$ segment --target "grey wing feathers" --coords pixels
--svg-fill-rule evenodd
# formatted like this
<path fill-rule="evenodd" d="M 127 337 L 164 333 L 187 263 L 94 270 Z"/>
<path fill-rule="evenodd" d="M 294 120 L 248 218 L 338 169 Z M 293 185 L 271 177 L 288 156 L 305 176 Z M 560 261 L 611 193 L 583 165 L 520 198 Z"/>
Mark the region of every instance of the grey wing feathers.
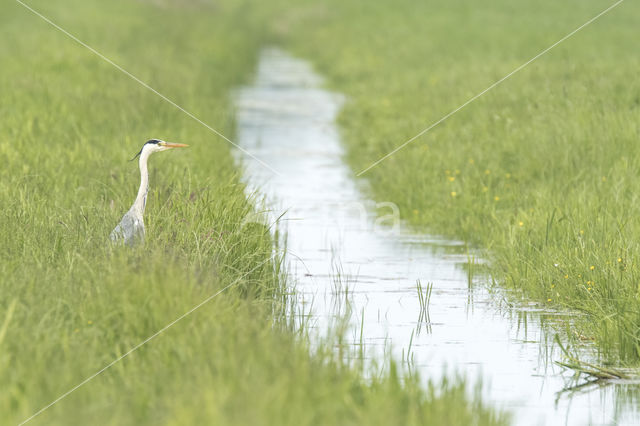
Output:
<path fill-rule="evenodd" d="M 110 235 L 110 239 L 114 242 L 123 242 L 129 246 L 144 242 L 144 225 L 142 219 L 137 217 L 132 211 L 128 211 L 123 217 L 119 224 L 113 230 Z"/>

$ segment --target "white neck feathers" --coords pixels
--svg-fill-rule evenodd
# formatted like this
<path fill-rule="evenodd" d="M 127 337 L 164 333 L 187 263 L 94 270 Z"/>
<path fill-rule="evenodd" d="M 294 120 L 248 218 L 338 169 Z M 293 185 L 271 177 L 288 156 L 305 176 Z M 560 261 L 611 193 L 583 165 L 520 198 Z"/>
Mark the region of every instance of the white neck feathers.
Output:
<path fill-rule="evenodd" d="M 140 174 L 141 180 L 139 190 L 135 201 L 132 208 L 137 213 L 143 215 L 146 204 L 146 200 L 149 187 L 149 181 L 147 165 L 148 159 L 152 151 L 143 148 L 141 153 L 139 157 L 139 162 Z"/>

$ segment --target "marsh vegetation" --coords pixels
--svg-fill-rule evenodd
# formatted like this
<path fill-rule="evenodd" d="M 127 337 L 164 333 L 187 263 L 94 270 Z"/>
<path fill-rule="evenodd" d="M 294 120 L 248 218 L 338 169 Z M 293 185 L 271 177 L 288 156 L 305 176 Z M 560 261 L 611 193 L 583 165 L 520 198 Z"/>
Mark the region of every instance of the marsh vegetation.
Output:
<path fill-rule="evenodd" d="M 204 121 L 233 141 L 235 125 L 232 91 L 252 80 L 260 50 L 267 45 L 279 45 L 312 62 L 331 88 L 347 96 L 337 121 L 353 176 L 610 5 L 595 0 L 523 3 L 493 0 L 478 10 L 474 2 L 352 1 L 123 1 L 31 1 L 27 4 L 192 114 L 186 114 L 14 1 L 0 4 L 0 356 L 0 414 L 9 425 L 21 422 L 200 303 L 206 304 L 32 420 L 33 424 L 198 424 L 507 424 L 510 418 L 455 376 L 429 382 L 386 357 L 375 375 L 355 356 L 335 349 L 340 337 L 315 342 L 290 316 L 292 287 L 281 249 L 269 225 L 247 222 L 259 197 L 249 197 L 228 143 L 193 118 Z M 628 0 L 435 128 L 362 175 L 373 201 L 394 203 L 402 220 L 419 230 L 461 239 L 487 257 L 490 282 L 510 292 L 510 304 L 533 300 L 541 306 L 576 314 L 569 323 L 552 324 L 569 356 L 564 362 L 578 370 L 635 372 L 640 364 L 639 189 L 640 57 L 635 44 L 640 8 Z M 108 236 L 135 194 L 139 170 L 127 160 L 151 137 L 191 144 L 191 149 L 151 159 L 151 188 L 147 202 L 147 242 L 134 250 L 108 245 Z M 424 282 L 418 294 L 421 320 L 438 292 Z M 637 385 L 622 390 L 620 400 L 637 401 Z"/>

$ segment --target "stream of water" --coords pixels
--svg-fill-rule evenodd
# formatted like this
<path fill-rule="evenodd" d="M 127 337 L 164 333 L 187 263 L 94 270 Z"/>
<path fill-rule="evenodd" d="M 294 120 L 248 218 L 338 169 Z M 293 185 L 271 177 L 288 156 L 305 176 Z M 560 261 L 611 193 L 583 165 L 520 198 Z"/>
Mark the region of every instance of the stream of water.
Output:
<path fill-rule="evenodd" d="M 281 216 L 287 232 L 287 261 L 296 284 L 298 305 L 312 316 L 314 326 L 323 331 L 350 308 L 352 328 L 348 335 L 354 345 L 362 345 L 366 357 L 381 359 L 388 350 L 396 359 L 410 362 L 424 378 L 437 380 L 445 374 L 463 373 L 472 384 L 481 379 L 485 401 L 512 412 L 517 425 L 570 424 L 637 424 L 637 410 L 622 402 L 624 390 L 617 387 L 591 387 L 571 392 L 562 392 L 570 383 L 564 373 L 549 360 L 560 359 L 556 354 L 549 354 L 544 323 L 562 320 L 560 314 L 537 309 L 533 306 L 498 307 L 495 294 L 488 293 L 480 277 L 474 279 L 468 272 L 470 255 L 462 243 L 414 233 L 396 222 L 397 212 L 392 203 L 376 203 L 365 198 L 351 171 L 343 162 L 343 150 L 335 120 L 344 100 L 342 96 L 324 90 L 322 82 L 307 62 L 296 59 L 276 48 L 262 51 L 254 84 L 236 92 L 238 143 L 249 153 L 276 170 L 277 174 L 251 158 L 242 156 L 248 188 L 265 195 L 272 218 Z M 416 288 L 418 280 L 425 292 L 432 286 L 427 309 Z"/>

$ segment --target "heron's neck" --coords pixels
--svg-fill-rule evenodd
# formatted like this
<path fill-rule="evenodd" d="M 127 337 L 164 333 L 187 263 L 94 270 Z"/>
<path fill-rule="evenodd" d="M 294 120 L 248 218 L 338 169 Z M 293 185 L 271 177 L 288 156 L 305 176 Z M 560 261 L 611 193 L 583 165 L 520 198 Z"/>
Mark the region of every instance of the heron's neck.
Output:
<path fill-rule="evenodd" d="M 139 158 L 139 164 L 141 179 L 139 190 L 135 201 L 133 205 L 134 210 L 141 215 L 143 215 L 146 204 L 146 200 L 149 187 L 149 182 L 147 164 L 149 153 L 144 151 L 143 151 Z"/>

